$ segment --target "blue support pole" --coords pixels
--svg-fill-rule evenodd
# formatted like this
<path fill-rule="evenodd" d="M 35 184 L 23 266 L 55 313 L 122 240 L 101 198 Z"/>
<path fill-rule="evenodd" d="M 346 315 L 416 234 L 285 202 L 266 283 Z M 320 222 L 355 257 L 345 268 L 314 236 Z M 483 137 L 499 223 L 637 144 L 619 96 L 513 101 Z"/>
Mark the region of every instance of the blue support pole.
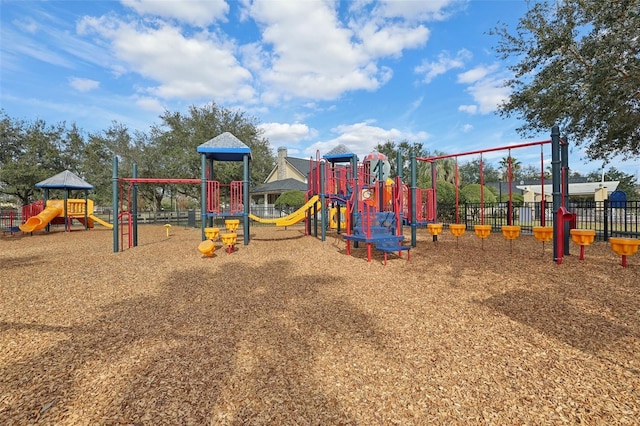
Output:
<path fill-rule="evenodd" d="M 416 248 L 417 242 L 417 233 L 416 202 L 416 184 L 417 180 L 416 175 L 416 158 L 415 153 L 411 155 L 411 221 L 411 246 Z"/>
<path fill-rule="evenodd" d="M 250 204 L 249 183 L 250 179 L 249 172 L 249 154 L 244 154 L 243 159 L 244 170 L 243 189 L 243 201 L 244 205 L 243 220 L 244 245 L 249 245 L 249 232 L 250 234 L 249 216 L 248 218 Z"/>

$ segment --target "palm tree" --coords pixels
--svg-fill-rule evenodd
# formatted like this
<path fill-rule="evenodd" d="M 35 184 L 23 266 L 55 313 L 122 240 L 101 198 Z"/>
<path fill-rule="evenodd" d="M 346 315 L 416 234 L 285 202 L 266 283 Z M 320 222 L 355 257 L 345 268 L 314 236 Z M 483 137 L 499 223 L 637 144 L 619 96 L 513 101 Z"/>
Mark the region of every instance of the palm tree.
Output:
<path fill-rule="evenodd" d="M 436 179 L 439 181 L 444 181 L 455 184 L 455 177 L 456 161 L 452 158 L 447 158 L 443 159 L 435 160 L 436 170 Z M 431 187 L 431 163 L 422 161 L 417 166 L 417 178 L 419 186 L 424 187 Z M 446 155 L 444 153 L 435 151 L 433 155 L 434 156 Z M 429 153 L 427 156 L 431 156 Z"/>
<path fill-rule="evenodd" d="M 513 177 L 518 175 L 522 167 L 522 165 L 520 161 L 509 155 L 508 157 L 503 157 L 499 162 L 502 175 L 502 179 L 505 181 L 513 181 Z M 509 163 L 511 166 L 511 180 L 509 174 Z"/>

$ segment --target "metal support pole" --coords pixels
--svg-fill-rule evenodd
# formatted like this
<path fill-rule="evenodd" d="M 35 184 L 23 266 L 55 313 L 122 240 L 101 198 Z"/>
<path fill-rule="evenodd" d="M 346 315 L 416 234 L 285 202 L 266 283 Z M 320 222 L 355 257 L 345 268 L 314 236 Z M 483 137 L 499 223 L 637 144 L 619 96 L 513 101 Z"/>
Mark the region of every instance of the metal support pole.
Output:
<path fill-rule="evenodd" d="M 324 209 L 326 199 L 325 188 L 326 187 L 325 182 L 326 177 L 325 174 L 325 160 L 321 160 L 319 164 L 320 170 L 320 180 L 319 184 L 320 192 L 320 198 L 321 204 L 320 208 L 321 220 L 321 241 L 326 241 L 327 218 L 328 214 L 325 214 L 325 207 Z M 340 213 L 338 205 L 338 217 Z"/>
<path fill-rule="evenodd" d="M 118 160 L 116 155 L 113 159 L 112 174 L 112 192 L 113 214 L 113 252 L 115 253 L 119 251 L 119 240 L 118 242 L 119 234 L 119 198 L 118 175 Z"/>
<path fill-rule="evenodd" d="M 416 226 L 417 228 L 416 207 L 416 180 L 417 182 L 416 174 L 416 157 L 414 153 L 411 156 L 411 183 L 410 181 L 411 189 L 411 246 L 416 248 L 417 242 L 417 233 Z"/>
<path fill-rule="evenodd" d="M 138 184 L 134 182 L 132 185 L 130 205 L 131 205 L 130 217 L 129 218 L 132 222 L 132 237 L 133 247 L 137 247 L 138 243 L 138 227 L 137 200 L 137 194 Z M 134 179 L 137 178 L 137 164 L 134 163 L 132 166 L 132 176 Z"/>
<path fill-rule="evenodd" d="M 562 183 L 563 187 L 562 190 L 563 198 L 562 203 L 564 207 L 568 209 L 569 203 L 569 182 L 568 184 L 569 177 L 568 154 L 568 142 L 566 134 L 560 141 L 560 151 L 562 174 L 565 177 Z M 569 256 L 570 244 L 570 224 L 565 220 L 564 235 L 564 254 Z"/>
<path fill-rule="evenodd" d="M 207 196 L 207 182 L 206 167 L 207 163 L 205 154 L 202 154 L 201 159 L 201 238 L 203 242 L 206 238 L 204 230 L 206 226 L 207 213 L 206 212 L 208 203 Z"/>
<path fill-rule="evenodd" d="M 250 196 L 249 192 L 250 190 L 249 183 L 250 179 L 249 164 L 249 154 L 244 154 L 243 159 L 244 178 L 243 181 L 243 202 L 244 206 L 243 219 L 244 244 L 245 246 L 249 244 L 250 230 L 249 218 Z"/>
<path fill-rule="evenodd" d="M 551 132 L 552 148 L 552 158 L 551 162 L 552 170 L 552 185 L 553 215 L 554 218 L 553 223 L 553 255 L 556 262 L 561 261 L 557 241 L 559 234 L 559 230 L 560 222 L 558 212 L 561 206 L 561 174 L 560 169 L 561 165 L 560 154 L 560 134 L 558 125 L 554 125 Z"/>

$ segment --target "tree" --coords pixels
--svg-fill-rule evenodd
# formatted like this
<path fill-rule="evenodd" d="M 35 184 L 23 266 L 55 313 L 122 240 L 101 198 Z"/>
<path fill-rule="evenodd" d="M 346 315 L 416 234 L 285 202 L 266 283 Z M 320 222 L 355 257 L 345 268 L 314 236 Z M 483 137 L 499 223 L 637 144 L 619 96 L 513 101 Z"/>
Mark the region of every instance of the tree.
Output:
<path fill-rule="evenodd" d="M 501 175 L 501 179 L 506 182 L 513 181 L 511 182 L 520 180 L 521 175 L 520 172 L 522 168 L 522 165 L 520 161 L 511 156 L 504 157 L 499 161 Z M 511 170 L 511 176 L 509 176 L 509 170 Z"/>
<path fill-rule="evenodd" d="M 196 150 L 199 145 L 225 132 L 230 132 L 250 148 L 252 153 L 250 183 L 254 185 L 262 183 L 273 168 L 276 160 L 270 148 L 268 140 L 262 137 L 263 131 L 259 129 L 255 118 L 246 116 L 243 112 L 227 110 L 213 102 L 202 106 L 190 106 L 188 114 L 166 111 L 160 116 L 162 123 L 151 127 L 149 144 L 145 145 L 145 157 L 154 159 L 154 164 L 145 169 L 145 173 L 150 173 L 149 177 L 176 178 L 199 178 L 201 174 L 201 159 Z M 243 171 L 242 164 L 237 162 L 216 162 L 214 169 L 214 179 L 224 183 L 243 179 Z M 198 197 L 199 189 L 192 185 L 188 186 L 174 186 L 176 192 L 184 195 Z"/>
<path fill-rule="evenodd" d="M 640 198 L 637 188 L 638 186 L 638 181 L 636 176 L 622 172 L 611 166 L 605 173 L 604 178 L 607 181 L 619 181 L 617 189 L 625 192 L 628 200 L 636 200 Z M 602 170 L 598 171 L 593 171 L 587 175 L 588 180 L 592 182 L 599 182 L 602 178 Z"/>
<path fill-rule="evenodd" d="M 455 180 L 456 160 L 453 158 L 445 158 L 434 161 L 434 163 L 425 161 L 420 161 L 417 166 L 417 174 L 418 186 L 423 187 L 432 187 L 432 164 L 435 164 L 436 174 L 436 186 L 439 180 L 455 184 Z M 445 153 L 437 151 L 432 153 L 426 152 L 422 157 L 435 157 L 445 155 Z"/>
<path fill-rule="evenodd" d="M 86 179 L 79 166 L 79 155 L 82 151 L 84 143 L 81 133 L 75 125 L 67 126 L 64 122 L 53 125 L 48 125 L 42 120 L 36 120 L 31 122 L 9 118 L 2 110 L 0 116 L 0 173 L 0 193 L 18 198 L 22 205 L 27 205 L 40 196 L 35 184 L 67 169 Z"/>
<path fill-rule="evenodd" d="M 282 193 L 276 200 L 273 207 L 287 214 L 291 213 L 301 207 L 305 204 L 305 195 L 304 191 L 293 190 Z"/>
<path fill-rule="evenodd" d="M 459 165 L 459 174 L 460 186 L 476 183 L 480 184 L 480 158 L 475 159 Z M 484 182 L 500 182 L 500 172 L 491 164 L 483 160 L 483 174 Z"/>
<path fill-rule="evenodd" d="M 423 144 L 417 142 L 411 143 L 406 140 L 401 141 L 397 146 L 394 141 L 389 140 L 384 143 L 376 145 L 375 150 L 387 156 L 387 158 L 390 164 L 390 176 L 395 178 L 398 174 L 397 167 L 397 159 L 399 154 L 402 158 L 402 181 L 409 184 L 411 176 L 411 158 L 414 154 L 416 157 L 423 156 Z"/>
<path fill-rule="evenodd" d="M 640 41 L 637 32 L 640 27 L 640 0 L 613 1 L 593 0 L 536 2 L 519 21 L 515 33 L 510 33 L 506 25 L 499 26 L 490 32 L 500 38 L 495 50 L 503 60 L 514 59 L 518 62 L 510 66 L 513 76 L 505 85 L 513 89 L 509 99 L 499 107 L 500 116 L 516 116 L 526 123 L 517 130 L 527 137 L 533 132 L 548 131 L 555 124 L 559 124 L 571 142 L 585 146 L 587 156 L 594 160 L 605 160 L 620 154 L 627 159 L 640 155 Z"/>

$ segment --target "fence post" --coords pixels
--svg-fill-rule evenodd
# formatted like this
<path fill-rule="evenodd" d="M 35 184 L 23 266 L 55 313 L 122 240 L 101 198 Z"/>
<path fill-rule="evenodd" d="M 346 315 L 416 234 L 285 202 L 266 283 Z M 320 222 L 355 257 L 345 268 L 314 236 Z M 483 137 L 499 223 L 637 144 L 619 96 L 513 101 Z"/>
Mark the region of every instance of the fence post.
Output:
<path fill-rule="evenodd" d="M 609 241 L 609 220 L 610 216 L 609 214 L 610 204 L 608 199 L 605 199 L 604 202 L 603 214 L 604 230 L 604 240 L 605 242 Z"/>

